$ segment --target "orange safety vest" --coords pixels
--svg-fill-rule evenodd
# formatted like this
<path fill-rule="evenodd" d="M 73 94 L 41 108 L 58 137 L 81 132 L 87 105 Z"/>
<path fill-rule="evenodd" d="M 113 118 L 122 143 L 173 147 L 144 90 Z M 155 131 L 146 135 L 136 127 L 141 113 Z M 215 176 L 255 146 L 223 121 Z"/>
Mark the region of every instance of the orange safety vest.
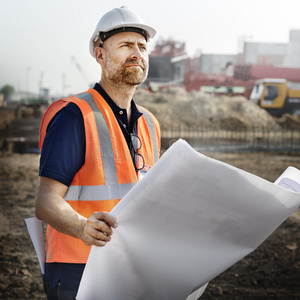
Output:
<path fill-rule="evenodd" d="M 109 212 L 134 185 L 138 180 L 138 175 L 135 170 L 127 143 L 111 108 L 98 92 L 90 88 L 87 92 L 74 96 L 59 100 L 50 105 L 43 117 L 40 129 L 40 149 L 42 149 L 43 142 L 49 122 L 58 111 L 70 102 L 75 103 L 81 110 L 84 122 L 86 141 L 85 163 L 75 176 L 64 198 L 75 211 L 87 218 L 94 212 L 101 211 Z M 47 240 L 47 262 L 80 263 L 86 263 L 91 248 L 85 245 L 81 240 L 59 232 L 48 225 L 46 234 Z M 137 108 L 144 114 L 137 121 L 137 131 L 143 145 L 138 151 L 144 158 L 146 167 L 151 166 L 159 159 L 160 143 L 160 131 L 158 122 L 152 114 L 141 106 Z"/>

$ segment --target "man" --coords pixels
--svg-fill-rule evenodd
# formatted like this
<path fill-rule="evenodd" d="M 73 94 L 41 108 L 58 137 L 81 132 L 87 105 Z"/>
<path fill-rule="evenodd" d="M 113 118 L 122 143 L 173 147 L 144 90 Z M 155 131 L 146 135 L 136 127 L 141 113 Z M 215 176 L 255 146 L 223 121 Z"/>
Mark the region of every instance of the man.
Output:
<path fill-rule="evenodd" d="M 41 123 L 40 134 L 41 157 L 40 164 L 40 184 L 36 202 L 36 217 L 48 223 L 45 283 L 48 299 L 75 299 L 84 267 L 88 257 L 91 245 L 102 247 L 111 240 L 113 231 L 118 226 L 117 221 L 109 212 L 131 188 L 139 180 L 139 176 L 146 171 L 158 160 L 160 147 L 160 134 L 158 122 L 150 112 L 136 105 L 132 98 L 137 86 L 146 79 L 148 68 L 147 40 L 155 36 L 155 30 L 145 24 L 137 14 L 125 7 L 112 9 L 101 18 L 90 41 L 90 52 L 100 65 L 102 70 L 100 83 L 84 93 L 56 101 L 48 108 Z"/>

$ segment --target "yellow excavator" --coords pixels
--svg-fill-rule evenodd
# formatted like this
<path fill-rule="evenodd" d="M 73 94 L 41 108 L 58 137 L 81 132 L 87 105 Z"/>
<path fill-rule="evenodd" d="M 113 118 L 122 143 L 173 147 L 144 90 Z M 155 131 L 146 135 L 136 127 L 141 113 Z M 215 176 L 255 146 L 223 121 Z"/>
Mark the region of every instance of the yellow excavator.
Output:
<path fill-rule="evenodd" d="M 254 85 L 250 96 L 250 100 L 256 103 L 267 111 L 272 115 L 276 117 L 281 117 L 283 114 L 288 113 L 293 115 L 296 114 L 300 114 L 300 82 L 291 82 L 284 79 L 276 79 L 267 78 L 256 81 Z"/>

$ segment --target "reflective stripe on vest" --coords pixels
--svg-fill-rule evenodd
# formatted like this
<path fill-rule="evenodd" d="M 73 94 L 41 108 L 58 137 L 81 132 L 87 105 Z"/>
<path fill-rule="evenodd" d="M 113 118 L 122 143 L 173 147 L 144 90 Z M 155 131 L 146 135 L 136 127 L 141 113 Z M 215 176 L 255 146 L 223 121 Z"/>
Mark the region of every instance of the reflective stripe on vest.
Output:
<path fill-rule="evenodd" d="M 120 184 L 110 184 L 94 186 L 85 186 L 71 185 L 68 189 L 67 193 L 65 195 L 64 199 L 70 201 L 75 201 L 79 200 L 84 201 L 99 201 L 99 195 L 101 195 L 101 198 L 107 200 L 121 199 L 135 184 L 135 183 Z"/>
<path fill-rule="evenodd" d="M 146 120 L 147 125 L 150 133 L 153 144 L 154 150 L 155 162 L 157 162 L 159 158 L 158 152 L 159 153 L 158 147 L 158 143 L 156 135 L 155 126 L 155 125 L 151 116 L 150 116 L 149 112 L 142 107 L 139 106 L 139 108 L 143 114 Z"/>

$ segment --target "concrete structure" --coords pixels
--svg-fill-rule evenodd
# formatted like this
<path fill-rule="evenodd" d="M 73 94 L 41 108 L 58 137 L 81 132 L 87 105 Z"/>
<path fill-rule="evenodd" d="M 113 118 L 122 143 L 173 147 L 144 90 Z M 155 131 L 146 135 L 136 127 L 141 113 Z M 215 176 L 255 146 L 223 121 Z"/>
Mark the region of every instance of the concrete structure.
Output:
<path fill-rule="evenodd" d="M 243 64 L 250 65 L 266 65 L 271 66 L 282 67 L 286 66 L 288 44 L 276 43 L 263 43 L 245 42 L 244 49 L 244 59 Z"/>
<path fill-rule="evenodd" d="M 286 60 L 287 67 L 300 68 L 300 30 L 292 30 L 290 31 L 290 35 L 289 42 L 287 52 L 287 62 Z"/>
<path fill-rule="evenodd" d="M 200 68 L 199 72 L 203 73 L 207 73 L 220 74 L 225 72 L 227 64 L 230 63 L 234 65 L 236 64 L 237 56 L 235 55 L 230 55 L 210 54 L 202 54 L 200 57 Z"/>
<path fill-rule="evenodd" d="M 289 41 L 287 44 L 283 43 L 264 43 L 244 42 L 244 50 L 242 64 L 249 65 L 263 65 L 279 67 L 300 68 L 300 30 L 290 30 L 289 35 Z"/>

